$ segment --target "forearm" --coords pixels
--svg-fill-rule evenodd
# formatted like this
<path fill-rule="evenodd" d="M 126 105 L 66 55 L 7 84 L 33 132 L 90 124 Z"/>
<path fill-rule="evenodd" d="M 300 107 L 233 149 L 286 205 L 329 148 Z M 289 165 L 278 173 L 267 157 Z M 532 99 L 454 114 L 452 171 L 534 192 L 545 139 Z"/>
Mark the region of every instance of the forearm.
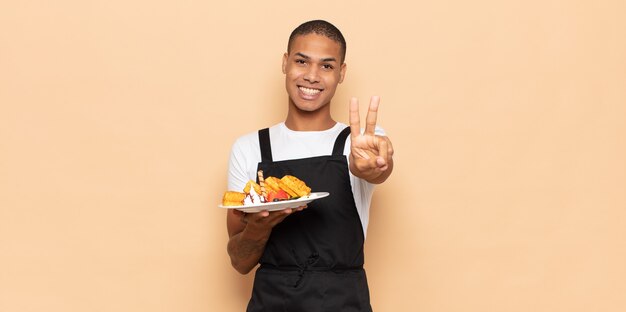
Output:
<path fill-rule="evenodd" d="M 251 233 L 251 231 L 245 230 L 232 236 L 229 240 L 227 247 L 228 253 L 230 257 L 232 266 L 239 272 L 242 274 L 247 274 L 255 267 L 262 255 L 268 239 L 269 237 L 269 233 Z"/>

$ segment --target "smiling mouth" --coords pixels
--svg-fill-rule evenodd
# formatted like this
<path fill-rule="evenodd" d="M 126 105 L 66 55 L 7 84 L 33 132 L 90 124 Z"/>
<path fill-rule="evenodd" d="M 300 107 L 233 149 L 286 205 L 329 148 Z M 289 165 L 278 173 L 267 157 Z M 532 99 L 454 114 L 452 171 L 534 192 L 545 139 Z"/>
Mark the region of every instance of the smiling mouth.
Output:
<path fill-rule="evenodd" d="M 323 91 L 322 89 L 306 88 L 307 87 L 298 86 L 299 90 L 306 95 L 307 95 L 311 96 L 316 95 Z"/>

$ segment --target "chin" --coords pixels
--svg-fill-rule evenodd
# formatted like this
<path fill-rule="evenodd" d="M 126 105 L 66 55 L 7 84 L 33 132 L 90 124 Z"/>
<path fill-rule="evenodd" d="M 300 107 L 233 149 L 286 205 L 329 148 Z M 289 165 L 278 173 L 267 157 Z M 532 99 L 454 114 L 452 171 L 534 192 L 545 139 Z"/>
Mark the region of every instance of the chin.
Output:
<path fill-rule="evenodd" d="M 304 101 L 306 102 L 294 102 L 294 107 L 301 111 L 308 112 L 313 112 L 317 111 L 323 107 L 327 105 L 325 104 L 319 104 L 315 102 L 308 102 Z"/>

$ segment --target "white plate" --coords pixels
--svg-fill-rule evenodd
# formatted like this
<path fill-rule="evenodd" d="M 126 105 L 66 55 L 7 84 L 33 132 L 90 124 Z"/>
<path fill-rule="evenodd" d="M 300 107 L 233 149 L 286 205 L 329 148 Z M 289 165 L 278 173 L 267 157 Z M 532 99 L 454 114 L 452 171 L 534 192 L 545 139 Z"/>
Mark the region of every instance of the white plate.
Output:
<path fill-rule="evenodd" d="M 311 201 L 329 196 L 329 192 L 315 192 L 303 197 L 298 198 L 298 199 L 264 203 L 257 204 L 244 206 L 228 206 L 218 205 L 219 208 L 236 209 L 244 212 L 251 213 L 257 212 L 265 210 L 271 211 L 282 210 L 289 208 L 294 208 L 299 207 L 311 202 Z"/>

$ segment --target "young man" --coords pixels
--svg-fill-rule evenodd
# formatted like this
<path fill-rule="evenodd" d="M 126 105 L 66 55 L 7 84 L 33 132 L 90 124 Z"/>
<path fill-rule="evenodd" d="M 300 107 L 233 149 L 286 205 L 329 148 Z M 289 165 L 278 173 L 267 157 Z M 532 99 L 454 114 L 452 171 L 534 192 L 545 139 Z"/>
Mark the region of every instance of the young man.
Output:
<path fill-rule="evenodd" d="M 341 32 L 333 25 L 325 21 L 316 20 L 304 23 L 292 32 L 282 64 L 288 98 L 288 113 L 285 122 L 241 137 L 233 145 L 229 165 L 229 190 L 241 191 L 248 180 L 256 180 L 258 170 L 263 170 L 265 176 L 281 177 L 286 174 L 294 175 L 309 185 L 313 192 L 329 192 L 330 196 L 311 202 L 307 207 L 245 214 L 236 210 L 229 210 L 227 214 L 228 250 L 233 268 L 245 275 L 260 263 L 256 272 L 252 296 L 246 311 L 371 311 L 368 286 L 363 268 L 363 246 L 369 215 L 369 207 L 374 184 L 383 183 L 392 172 L 393 166 L 391 142 L 376 125 L 379 97 L 372 97 L 366 119 L 364 132 L 361 134 L 358 101 L 353 98 L 350 102 L 350 126 L 334 121 L 330 112 L 330 103 L 337 87 L 343 80 L 346 72 L 345 56 L 346 44 Z"/>

